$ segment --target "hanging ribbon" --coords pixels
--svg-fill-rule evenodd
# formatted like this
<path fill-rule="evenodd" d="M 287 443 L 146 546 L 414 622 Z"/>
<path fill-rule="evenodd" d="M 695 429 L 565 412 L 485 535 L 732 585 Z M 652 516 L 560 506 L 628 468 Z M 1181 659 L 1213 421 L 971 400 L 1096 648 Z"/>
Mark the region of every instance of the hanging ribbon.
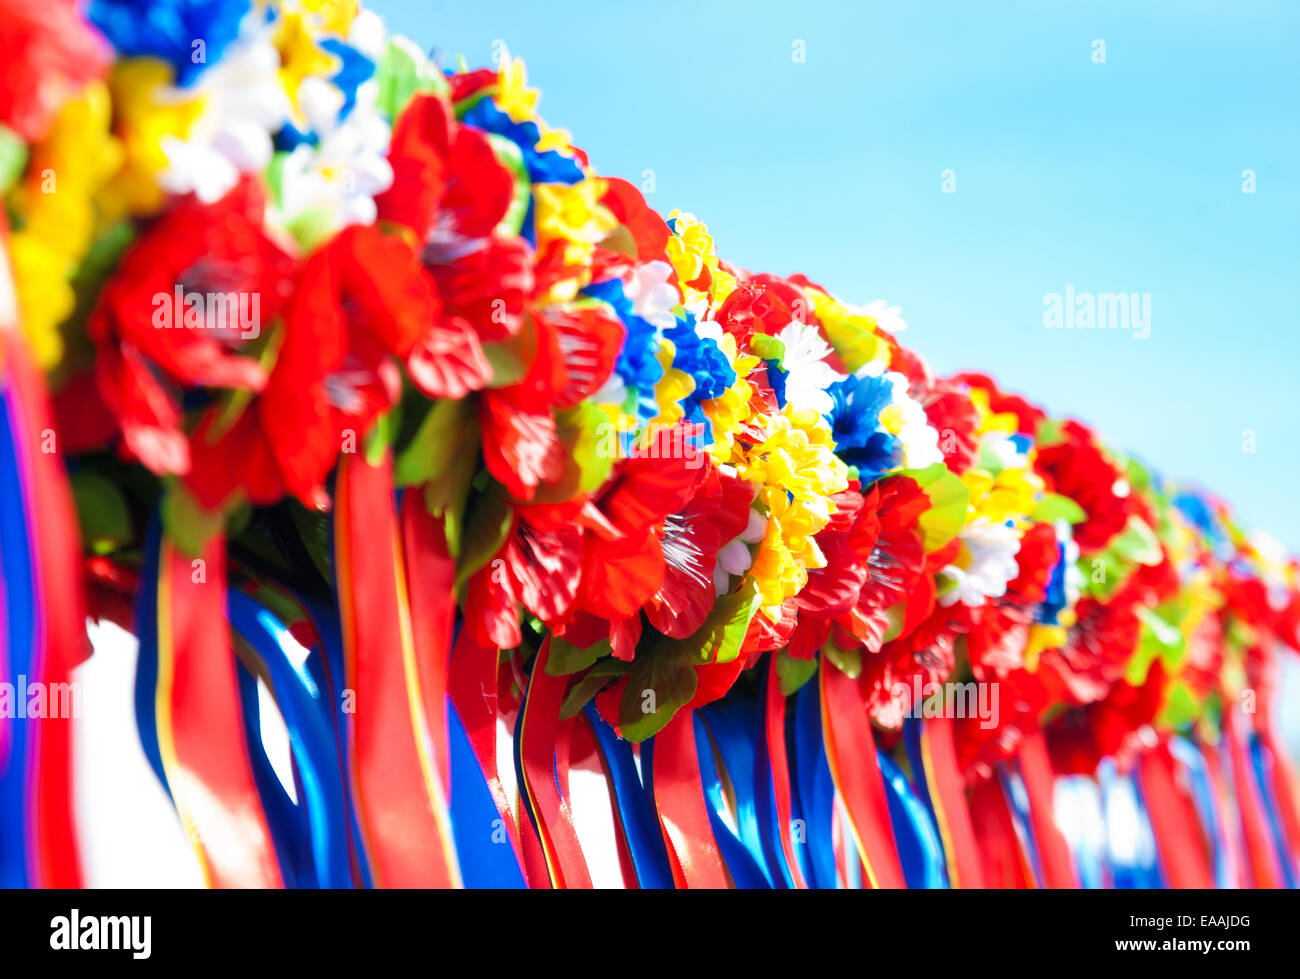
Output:
<path fill-rule="evenodd" d="M 803 842 L 795 841 L 796 853 L 804 855 L 802 865 L 810 886 L 822 889 L 836 889 L 838 877 L 834 842 L 835 788 L 824 748 L 818 687 L 807 682 L 797 693 L 794 715 L 795 781 L 797 788 L 798 812 L 804 824 Z"/>
<path fill-rule="evenodd" d="M 1146 805 L 1164 878 L 1171 888 L 1178 889 L 1214 887 L 1214 878 L 1204 837 L 1191 798 L 1179 787 L 1175 762 L 1166 740 L 1162 741 L 1139 754 L 1136 771 L 1141 793 Z"/>
<path fill-rule="evenodd" d="M 946 889 L 948 885 L 944 857 L 938 834 L 928 810 L 921 801 L 905 773 L 887 753 L 879 752 L 878 758 L 886 790 L 891 820 L 900 860 L 908 887 L 922 889 Z"/>
<path fill-rule="evenodd" d="M 1079 884 L 1066 841 L 1055 821 L 1054 810 L 1054 779 L 1044 735 L 1041 730 L 1025 736 L 1017 755 L 1018 766 L 1028 798 L 1029 807 L 1028 814 L 1041 867 L 1043 883 L 1047 888 L 1078 888 Z"/>
<path fill-rule="evenodd" d="M 1269 762 L 1270 784 L 1280 826 L 1279 843 L 1285 850 L 1292 873 L 1300 872 L 1297 862 L 1300 858 L 1300 801 L 1297 797 L 1297 786 L 1284 742 L 1276 736 L 1270 717 L 1258 725 L 1256 735 Z"/>
<path fill-rule="evenodd" d="M 229 596 L 230 623 L 237 634 L 248 643 L 249 651 L 256 656 L 288 731 L 299 792 L 298 806 L 305 831 L 297 837 L 309 844 L 313 886 L 333 888 L 350 887 L 351 877 L 345 800 L 327 715 L 330 705 L 311 677 L 289 659 L 293 641 L 287 628 L 267 610 L 245 595 L 233 591 Z"/>
<path fill-rule="evenodd" d="M 1176 736 L 1169 743 L 1171 753 L 1185 775 L 1203 833 L 1210 846 L 1211 860 L 1215 887 L 1225 889 L 1236 886 L 1237 876 L 1232 849 L 1227 838 L 1224 813 L 1201 748 L 1184 738 Z"/>
<path fill-rule="evenodd" d="M 141 680 L 153 680 L 153 708 L 144 724 L 154 730 L 146 736 L 146 751 L 155 746 L 163 778 L 210 887 L 280 887 L 283 880 L 255 781 L 243 728 L 243 713 L 230 634 L 227 630 L 224 539 L 213 534 L 197 558 L 180 553 L 154 521 L 146 567 L 152 578 L 142 578 L 141 612 L 153 618 L 141 631 Z"/>
<path fill-rule="evenodd" d="M 360 453 L 345 453 L 340 464 L 335 493 L 334 563 L 344 649 L 347 687 L 355 699 L 350 717 L 353 755 L 354 796 L 376 887 L 458 887 L 460 877 L 448 819 L 437 814 L 446 812 L 444 781 L 436 770 L 435 745 L 415 649 L 402 546 L 394 511 L 391 461 L 387 454 L 373 465 Z"/>
<path fill-rule="evenodd" d="M 43 377 L 33 367 L 15 325 L 0 312 L 0 505 L 0 615 L 0 675 L 20 696 L 12 718 L 0 718 L 0 884 L 7 886 L 80 887 L 82 882 L 73 812 L 71 757 L 72 725 L 80 691 L 69 684 L 72 669 L 88 655 L 77 519 L 50 411 Z M 28 690 L 45 693 L 45 705 L 39 716 L 28 716 Z M 9 295 L 9 265 L 0 252 L 0 289 Z"/>
<path fill-rule="evenodd" d="M 535 657 L 518 720 L 515 755 L 521 805 L 540 841 L 552 888 L 591 888 L 591 879 L 578 839 L 568 798 L 568 755 L 572 721 L 560 722 L 559 715 L 568 681 L 568 676 L 551 677 L 544 669 L 549 656 L 550 639 L 548 635 Z"/>
<path fill-rule="evenodd" d="M 855 844 L 872 888 L 903 888 L 905 883 L 891 826 L 887 798 L 869 722 L 857 682 L 845 674 L 823 654 L 818 673 L 819 677 L 823 727 L 828 764 L 838 793 L 843 801 Z"/>
<path fill-rule="evenodd" d="M 930 718 L 908 718 L 904 725 L 904 740 L 921 799 L 928 808 L 940 836 L 949 884 L 954 888 L 982 888 L 984 884 L 979 849 L 972 823 L 962 776 L 956 757 L 952 719 L 945 716 Z"/>
<path fill-rule="evenodd" d="M 655 737 L 642 745 L 643 771 L 648 771 L 647 790 L 658 818 L 675 884 L 679 887 L 725 889 L 731 884 L 711 826 L 701 778 L 693 710 L 681 709 Z"/>
<path fill-rule="evenodd" d="M 629 851 L 639 888 L 673 888 L 673 878 L 658 821 L 638 774 L 630 743 L 618 737 L 611 726 L 602 719 L 592 702 L 584 708 L 602 756 L 615 802 L 617 823 Z"/>
<path fill-rule="evenodd" d="M 762 678 L 757 716 L 758 727 L 755 760 L 755 778 L 758 822 L 769 875 L 777 886 L 789 888 L 803 888 L 807 887 L 797 860 L 790 831 L 793 806 L 785 732 L 785 696 L 781 693 L 776 666 L 776 653 L 768 655 Z"/>
<path fill-rule="evenodd" d="M 1274 769 L 1274 759 L 1256 733 L 1252 731 L 1248 735 L 1248 745 L 1251 764 L 1259 794 L 1263 815 L 1272 840 L 1281 877 L 1281 885 L 1291 890 L 1296 887 L 1296 869 L 1292 850 L 1289 844 L 1275 789 L 1277 784 Z"/>
<path fill-rule="evenodd" d="M 1236 800 L 1252 887 L 1260 889 L 1280 888 L 1284 882 L 1250 755 L 1244 719 L 1234 708 L 1224 711 L 1223 730 L 1229 757 L 1233 795 Z"/>
<path fill-rule="evenodd" d="M 971 788 L 969 809 L 973 830 L 980 842 L 981 874 L 986 886 L 1004 889 L 1036 888 L 1038 884 L 1036 874 L 1022 846 L 1000 779 L 995 777 L 978 781 Z"/>

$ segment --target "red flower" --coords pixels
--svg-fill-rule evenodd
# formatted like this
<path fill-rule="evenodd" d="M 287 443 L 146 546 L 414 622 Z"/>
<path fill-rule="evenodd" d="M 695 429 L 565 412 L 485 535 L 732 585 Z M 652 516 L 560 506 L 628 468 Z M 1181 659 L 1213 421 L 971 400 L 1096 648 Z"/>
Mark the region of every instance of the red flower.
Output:
<path fill-rule="evenodd" d="M 437 284 L 445 315 L 429 324 L 407 365 L 414 383 L 429 397 L 461 397 L 488 384 L 492 374 L 482 344 L 499 342 L 518 331 L 526 298 L 533 288 L 531 251 L 522 239 L 497 234 L 496 229 L 506 215 L 514 199 L 515 181 L 509 170 L 499 162 L 487 135 L 457 122 L 446 99 L 424 92 L 412 99 L 395 124 L 388 158 L 395 176 L 391 187 L 375 199 L 380 219 L 398 223 L 412 230 L 420 243 L 420 256 Z"/>
<path fill-rule="evenodd" d="M 1085 510 L 1088 518 L 1074 528 L 1074 536 L 1083 554 L 1091 554 L 1103 549 L 1114 535 L 1124 528 L 1131 513 L 1139 512 L 1137 498 L 1130 492 L 1123 472 L 1107 452 L 1098 444 L 1090 431 L 1078 422 L 1068 421 L 1061 428 L 1062 439 L 1039 449 L 1035 468 L 1044 477 L 1049 490 L 1069 497 Z"/>
<path fill-rule="evenodd" d="M 255 183 L 247 178 L 216 204 L 203 204 L 191 197 L 182 200 L 145 230 L 123 259 L 121 266 L 101 295 L 88 327 L 98 352 L 96 367 L 99 392 L 120 423 L 126 450 L 158 473 L 186 473 L 190 464 L 188 448 L 180 427 L 181 390 L 196 387 L 257 391 L 266 384 L 266 371 L 247 351 L 282 308 L 292 288 L 293 261 L 262 229 L 263 196 Z"/>
<path fill-rule="evenodd" d="M 269 503 L 287 491 L 311 506 L 325 506 L 324 480 L 340 451 L 363 451 L 363 440 L 377 418 L 396 402 L 402 385 L 397 361 L 406 357 L 429 323 L 437 321 L 439 306 L 432 286 L 405 239 L 369 227 L 355 226 L 345 229 L 316 252 L 305 266 L 283 325 L 283 338 L 266 388 L 231 426 L 220 405 L 205 414 L 191 440 L 195 461 L 188 483 L 205 506 L 217 506 L 242 485 L 252 503 Z"/>
<path fill-rule="evenodd" d="M 101 75 L 112 54 L 85 19 L 76 0 L 49 0 L 39 3 L 28 0 L 0 0 L 0 120 L 29 143 L 40 140 L 58 109 L 90 80 Z"/>

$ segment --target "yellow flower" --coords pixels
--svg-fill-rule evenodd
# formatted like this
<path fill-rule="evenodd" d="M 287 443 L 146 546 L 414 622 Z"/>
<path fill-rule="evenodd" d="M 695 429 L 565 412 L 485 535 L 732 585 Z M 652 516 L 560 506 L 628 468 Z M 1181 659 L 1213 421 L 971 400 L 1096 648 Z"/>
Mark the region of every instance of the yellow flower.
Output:
<path fill-rule="evenodd" d="M 517 123 L 534 119 L 539 95 L 537 90 L 528 88 L 526 82 L 526 69 L 522 59 L 511 58 L 507 53 L 502 60 L 498 76 L 498 89 L 495 100 L 499 108 Z"/>
<path fill-rule="evenodd" d="M 9 250 L 15 275 L 15 289 L 22 331 L 39 364 L 47 370 L 57 365 L 64 350 L 59 327 L 75 309 L 75 296 L 70 281 L 95 236 L 98 221 L 93 197 L 122 164 L 123 148 L 109 133 L 112 109 L 107 86 L 93 81 L 75 98 L 64 105 L 49 132 L 32 150 L 26 179 L 14 192 L 10 202 L 21 228 L 10 237 Z"/>
<path fill-rule="evenodd" d="M 606 182 L 598 178 L 589 178 L 572 185 L 541 183 L 533 185 L 538 253 L 544 253 L 549 245 L 557 240 L 564 243 L 563 257 L 566 265 L 574 266 L 574 273 L 550 299 L 558 300 L 584 286 L 590 278 L 589 260 L 596 245 L 618 226 L 618 221 L 608 209 L 599 203 L 606 191 Z"/>
<path fill-rule="evenodd" d="M 315 25 L 301 12 L 293 11 L 284 14 L 274 36 L 274 43 L 280 55 L 281 65 L 279 71 L 281 84 L 295 107 L 296 120 L 300 125 L 305 121 L 296 106 L 298 88 L 306 77 L 328 77 L 338 68 L 338 59 L 319 45 L 312 29 Z M 321 8 L 325 4 L 315 4 Z"/>
<path fill-rule="evenodd" d="M 105 189 L 99 203 L 107 220 L 127 216 L 146 216 L 160 209 L 164 201 L 164 194 L 157 181 L 157 174 L 166 168 L 169 161 L 163 148 L 165 136 L 184 140 L 202 113 L 206 102 L 201 98 L 181 98 L 171 86 L 173 74 L 169 64 L 152 58 L 135 58 L 120 62 L 114 68 L 110 83 L 117 130 L 125 151 L 124 164 L 115 178 Z"/>
<path fill-rule="evenodd" d="M 805 288 L 813 304 L 813 311 L 825 330 L 827 337 L 847 369 L 852 372 L 870 363 L 886 364 L 889 358 L 889 348 L 878 332 L 876 320 L 871 316 L 853 309 L 826 293 L 814 288 Z"/>
<path fill-rule="evenodd" d="M 667 243 L 666 250 L 668 258 L 676 271 L 688 304 L 705 298 L 719 304 L 736 288 L 736 278 L 720 267 L 713 241 L 705 225 L 693 215 L 674 208 L 669 217 L 674 229 L 674 235 Z M 687 284 L 698 279 L 705 270 L 710 274 L 708 293 Z"/>
<path fill-rule="evenodd" d="M 359 0 L 299 0 L 301 8 L 308 13 L 323 31 L 341 38 L 346 38 L 359 11 Z"/>

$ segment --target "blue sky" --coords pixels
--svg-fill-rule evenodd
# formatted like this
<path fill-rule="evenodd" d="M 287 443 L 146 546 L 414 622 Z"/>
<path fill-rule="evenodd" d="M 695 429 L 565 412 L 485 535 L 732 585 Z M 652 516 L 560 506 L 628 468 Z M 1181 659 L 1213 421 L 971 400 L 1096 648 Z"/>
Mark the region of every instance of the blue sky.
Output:
<path fill-rule="evenodd" d="M 639 181 L 652 169 L 656 188 L 646 199 L 663 214 L 678 206 L 708 222 L 723 257 L 754 271 L 806 274 L 849 301 L 885 300 L 900 305 L 910 328 L 901 338 L 941 371 L 980 368 L 1053 412 L 1079 417 L 1171 478 L 1202 486 L 1230 501 L 1244 523 L 1266 529 L 1300 553 L 1300 442 L 1294 373 L 1300 364 L 1300 108 L 1300 3 L 821 3 L 535 3 L 384 0 L 371 3 L 393 30 L 474 67 L 490 63 L 495 41 L 524 59 L 549 124 L 569 130 L 600 172 Z M 1044 296 L 1074 291 L 1151 294 L 1150 336 L 1138 341 L 1126 330 L 1049 330 L 1043 326 Z M 1246 169 L 1255 173 L 1255 194 L 1241 192 Z M 955 193 L 943 193 L 943 171 L 954 171 Z M 1094 62 L 1097 39 L 1105 43 L 1105 63 Z M 800 40 L 806 60 L 792 58 Z"/>

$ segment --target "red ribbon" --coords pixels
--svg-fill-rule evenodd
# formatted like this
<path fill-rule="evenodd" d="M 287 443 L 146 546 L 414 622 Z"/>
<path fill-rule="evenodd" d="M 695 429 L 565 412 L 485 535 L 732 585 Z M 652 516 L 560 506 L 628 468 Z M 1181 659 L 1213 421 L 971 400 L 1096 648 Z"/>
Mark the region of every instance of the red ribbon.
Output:
<path fill-rule="evenodd" d="M 1043 732 L 1039 730 L 1025 737 L 1018 752 L 1020 772 L 1028 795 L 1030 821 L 1042 872 L 1044 886 L 1056 889 L 1080 887 L 1067 842 L 1055 821 L 1053 803 L 1054 777 Z"/>
<path fill-rule="evenodd" d="M 1037 888 L 1035 874 L 1021 845 L 1005 795 L 999 780 L 995 777 L 978 781 L 971 787 L 969 808 L 973 830 L 978 838 L 983 880 L 986 886 L 1001 889 Z"/>
<path fill-rule="evenodd" d="M 336 486 L 335 537 L 336 572 L 345 652 L 345 677 L 355 699 L 355 712 L 350 714 L 356 802 L 376 887 L 448 887 L 460 883 L 446 817 L 443 778 L 435 771 L 435 745 L 415 649 L 401 545 L 394 509 L 391 464 L 388 456 L 373 466 L 359 453 L 343 455 Z"/>
<path fill-rule="evenodd" d="M 568 676 L 552 677 L 545 671 L 550 642 L 548 635 L 538 652 L 528 684 L 520 727 L 521 791 L 527 794 L 552 886 L 556 888 L 592 888 L 590 876 L 574 826 L 571 808 L 564 794 L 568 789 L 568 759 L 572 722 L 560 722 L 559 715 L 568 681 Z"/>
<path fill-rule="evenodd" d="M 980 853 L 964 788 L 964 782 L 956 757 L 953 721 L 940 712 L 940 716 L 922 719 L 920 729 L 921 749 L 925 772 L 925 784 L 929 792 L 945 854 L 951 888 L 983 888 L 984 882 Z"/>
<path fill-rule="evenodd" d="M 31 364 L 19 334 L 0 323 L 0 361 L 11 377 L 23 431 L 14 432 L 19 458 L 31 476 L 32 510 L 29 532 L 33 534 L 34 568 L 42 628 L 41 643 L 35 662 L 35 678 L 51 690 L 65 689 L 72 669 L 87 658 L 91 649 L 86 635 L 82 579 L 81 548 L 77 517 L 54 427 L 43 376 Z M 33 833 L 35 884 L 45 888 L 79 888 L 82 882 L 73 811 L 71 748 L 73 718 L 50 716 L 31 726 L 32 757 L 31 768 L 35 807 Z"/>
<path fill-rule="evenodd" d="M 1138 755 L 1137 776 L 1150 820 L 1162 869 L 1169 887 L 1178 889 L 1215 887 L 1211 857 L 1192 798 L 1178 780 L 1178 766 L 1169 748 L 1167 739 L 1163 739 L 1156 745 Z"/>
<path fill-rule="evenodd" d="M 1235 710 L 1230 709 L 1224 712 L 1223 732 L 1228 741 L 1233 786 L 1241 824 L 1252 888 L 1269 889 L 1281 887 L 1281 871 L 1277 863 L 1277 855 L 1257 787 L 1246 741 L 1243 721 Z"/>
<path fill-rule="evenodd" d="M 653 751 L 653 773 L 654 799 L 663 836 L 666 844 L 675 885 L 679 887 L 720 889 L 729 887 L 731 883 L 712 832 L 700 772 L 696 745 L 693 710 L 681 709 L 655 737 Z"/>
<path fill-rule="evenodd" d="M 853 836 L 871 886 L 879 888 L 902 888 L 906 886 L 894 839 L 886 794 L 868 718 L 857 681 L 849 677 L 823 655 L 819 670 L 822 716 L 826 754 L 834 783 L 846 810 Z"/>
<path fill-rule="evenodd" d="M 792 807 L 792 788 L 786 746 L 785 729 L 786 697 L 781 693 L 777 663 L 777 653 L 771 653 L 768 658 L 763 709 L 765 717 L 764 732 L 776 807 L 777 831 L 785 862 L 790 871 L 795 888 L 803 889 L 808 887 L 796 858 L 791 833 Z"/>
<path fill-rule="evenodd" d="M 208 540 L 198 561 L 178 552 L 165 536 L 161 545 L 158 600 L 159 672 L 158 705 L 160 745 L 168 781 L 182 819 L 200 857 L 206 879 L 214 887 L 277 888 L 284 885 L 254 778 L 243 726 L 235 659 L 227 623 L 224 539 L 219 533 Z"/>

